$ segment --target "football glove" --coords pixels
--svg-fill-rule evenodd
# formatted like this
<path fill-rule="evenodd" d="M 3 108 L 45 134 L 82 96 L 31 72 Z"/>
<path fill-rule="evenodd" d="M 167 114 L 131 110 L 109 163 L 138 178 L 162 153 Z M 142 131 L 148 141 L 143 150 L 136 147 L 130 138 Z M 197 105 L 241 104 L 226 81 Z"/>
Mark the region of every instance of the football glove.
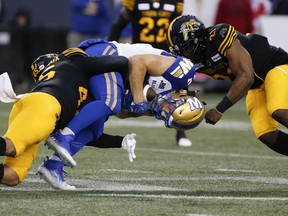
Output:
<path fill-rule="evenodd" d="M 147 102 L 143 102 L 145 101 L 138 103 L 135 104 L 133 101 L 131 104 L 130 111 L 137 114 L 141 115 L 145 113 L 148 109 L 148 105 Z"/>
<path fill-rule="evenodd" d="M 130 133 L 132 134 L 127 134 L 124 138 L 122 142 L 122 145 L 123 149 L 127 150 L 128 154 L 129 161 L 132 162 L 133 162 L 133 159 L 136 159 L 135 150 L 136 146 L 136 142 L 135 138 L 136 134 L 134 133 Z"/>
<path fill-rule="evenodd" d="M 132 91 L 127 90 L 124 95 L 122 101 L 122 109 L 126 111 L 130 111 L 131 104 L 133 100 L 133 96 L 131 92 Z"/>

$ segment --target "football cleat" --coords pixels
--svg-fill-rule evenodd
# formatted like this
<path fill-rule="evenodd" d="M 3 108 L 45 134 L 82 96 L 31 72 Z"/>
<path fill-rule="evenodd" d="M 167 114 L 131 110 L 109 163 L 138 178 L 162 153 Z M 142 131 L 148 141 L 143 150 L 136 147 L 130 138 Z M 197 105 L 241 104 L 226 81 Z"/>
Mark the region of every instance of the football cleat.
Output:
<path fill-rule="evenodd" d="M 132 162 L 133 162 L 133 159 L 136 159 L 135 150 L 136 146 L 136 142 L 135 138 L 136 134 L 134 133 L 130 133 L 132 134 L 128 134 L 123 138 L 122 145 L 123 149 L 127 150 L 128 154 L 129 161 Z"/>
<path fill-rule="evenodd" d="M 63 174 L 67 174 L 63 169 L 63 165 L 64 165 L 62 161 L 51 160 L 46 157 L 41 165 L 40 165 L 36 174 L 42 179 L 44 179 L 53 189 L 60 190 L 74 190 L 77 188 L 74 186 L 70 185 L 67 183 L 65 181 Z"/>
<path fill-rule="evenodd" d="M 192 142 L 187 138 L 184 131 L 178 131 L 177 129 L 176 137 L 177 145 L 180 147 L 188 147 L 192 146 Z"/>
<path fill-rule="evenodd" d="M 72 135 L 64 135 L 59 131 L 58 131 L 51 135 L 50 135 L 48 139 L 46 140 L 45 145 L 47 145 L 49 149 L 51 149 L 55 151 L 59 154 L 59 156 L 66 166 L 73 167 L 74 167 L 78 164 L 76 162 L 71 155 L 70 146 L 74 138 L 74 136 Z"/>
<path fill-rule="evenodd" d="M 177 143 L 179 145 L 177 146 L 184 147 L 188 147 L 192 146 L 192 142 L 187 138 L 180 138 Z"/>

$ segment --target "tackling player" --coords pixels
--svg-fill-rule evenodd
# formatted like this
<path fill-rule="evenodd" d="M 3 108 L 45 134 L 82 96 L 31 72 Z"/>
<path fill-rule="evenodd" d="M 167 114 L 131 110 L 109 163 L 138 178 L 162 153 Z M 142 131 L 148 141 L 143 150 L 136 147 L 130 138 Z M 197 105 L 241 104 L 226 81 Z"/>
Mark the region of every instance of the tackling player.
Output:
<path fill-rule="evenodd" d="M 58 130 L 68 123 L 73 117 L 79 109 L 80 105 L 88 99 L 88 92 L 89 80 L 91 76 L 108 71 L 118 71 L 127 75 L 128 63 L 128 58 L 116 56 L 87 57 L 87 53 L 78 48 L 72 48 L 66 50 L 60 54 L 49 54 L 38 57 L 32 65 L 33 76 L 36 82 L 35 86 L 32 91 L 15 102 L 11 111 L 9 119 L 9 126 L 7 131 L 3 137 L 0 137 L 0 156 L 5 156 L 4 163 L 0 163 L 0 183 L 10 186 L 14 186 L 23 181 L 35 158 L 39 147 L 39 143 L 47 138 L 54 130 Z"/>
<path fill-rule="evenodd" d="M 132 95 L 138 99 L 131 106 L 132 98 L 126 103 L 132 111 L 142 114 L 147 110 L 147 103 L 143 97 L 143 80 L 147 72 L 148 73 L 155 76 L 147 76 L 147 81 L 157 93 L 165 94 L 172 91 L 187 88 L 194 78 L 195 72 L 193 63 L 187 59 L 180 57 L 176 57 L 162 50 L 153 48 L 150 44 L 123 44 L 115 42 L 109 42 L 99 39 L 92 39 L 83 42 L 78 46 L 91 56 L 108 55 L 122 55 L 129 58 L 130 74 L 129 79 L 132 89 Z M 76 163 L 70 156 L 66 157 L 68 152 L 72 155 L 76 154 L 81 148 L 69 150 L 69 146 L 74 143 L 74 138 L 93 122 L 98 121 L 100 114 L 95 111 L 100 109 L 95 102 L 86 105 L 65 128 L 61 131 L 48 138 L 47 143 L 50 147 L 57 152 L 67 165 L 73 167 Z M 63 179 L 62 171 L 63 163 L 53 167 L 46 165 L 52 161 L 57 154 L 39 166 L 39 172 L 45 180 L 55 188 L 62 189 L 57 179 Z M 93 92 L 101 92 L 101 86 L 97 80 L 91 79 L 90 85 Z M 93 139 L 81 141 L 83 147 L 88 142 Z M 99 97 L 103 104 L 107 103 L 106 98 L 104 101 Z M 133 161 L 133 153 L 130 157 L 130 161 Z"/>
<path fill-rule="evenodd" d="M 250 117 L 256 137 L 274 151 L 288 156 L 288 134 L 278 129 L 279 123 L 288 128 L 288 54 L 283 49 L 270 45 L 266 37 L 256 34 L 249 34 L 245 35 L 238 32 L 230 24 L 220 24 L 206 28 L 203 23 L 197 17 L 190 15 L 184 15 L 175 19 L 170 25 L 167 34 L 167 38 L 173 53 L 187 57 L 197 65 L 197 72 L 204 73 L 216 79 L 223 79 L 232 80 L 232 84 L 227 94 L 215 108 L 209 110 L 205 116 L 206 122 L 213 125 L 220 120 L 225 111 L 247 94 L 246 101 L 246 106 L 247 112 Z"/>

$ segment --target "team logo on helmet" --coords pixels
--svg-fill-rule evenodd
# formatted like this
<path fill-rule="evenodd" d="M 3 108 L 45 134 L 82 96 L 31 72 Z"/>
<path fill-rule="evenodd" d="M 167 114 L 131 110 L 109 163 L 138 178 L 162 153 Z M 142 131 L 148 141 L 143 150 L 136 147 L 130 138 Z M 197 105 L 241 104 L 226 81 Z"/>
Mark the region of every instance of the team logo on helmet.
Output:
<path fill-rule="evenodd" d="M 200 23 L 192 19 L 188 22 L 183 23 L 180 28 L 180 31 L 183 35 L 183 40 L 186 41 L 189 39 L 189 33 L 193 33 L 199 29 L 201 25 Z"/>
<path fill-rule="evenodd" d="M 157 98 L 152 101 L 150 108 L 150 110 L 154 117 L 160 120 L 163 120 L 166 127 L 170 128 L 174 128 L 178 130 L 188 130 L 194 128 L 199 125 L 202 121 L 204 117 L 205 111 L 205 107 L 204 103 L 195 97 L 187 95 L 187 91 L 181 91 L 179 92 L 175 92 L 169 93 L 165 95 L 161 95 Z"/>

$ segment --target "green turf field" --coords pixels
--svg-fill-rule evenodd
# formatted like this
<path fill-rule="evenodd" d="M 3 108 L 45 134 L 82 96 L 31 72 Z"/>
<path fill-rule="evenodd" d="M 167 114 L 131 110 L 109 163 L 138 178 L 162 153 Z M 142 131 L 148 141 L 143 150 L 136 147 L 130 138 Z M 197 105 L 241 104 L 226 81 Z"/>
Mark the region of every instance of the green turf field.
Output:
<path fill-rule="evenodd" d="M 186 133 L 193 142 L 193 147 L 183 148 L 177 147 L 175 143 L 175 131 L 161 126 L 161 122 L 151 118 L 130 119 L 125 121 L 112 118 L 107 122 L 105 132 L 122 135 L 134 131 L 137 135 L 136 160 L 131 164 L 124 149 L 99 149 L 88 147 L 75 156 L 78 166 L 72 169 L 66 168 L 69 175 L 66 180 L 77 187 L 76 191 L 68 192 L 52 190 L 44 181 L 39 179 L 35 174 L 40 163 L 46 155 L 50 155 L 52 151 L 46 149 L 42 144 L 38 155 L 25 181 L 17 187 L 0 186 L 0 215 L 94 215 L 113 216 L 117 215 L 134 216 L 174 215 L 185 216 L 243 216 L 283 216 L 288 215 L 288 158 L 275 153 L 262 144 L 255 138 L 248 118 L 245 111 L 244 100 L 227 112 L 216 126 L 210 126 L 203 122 L 200 126 Z M 0 104 L 0 124 L 1 135 L 6 131 L 9 106 Z M 207 108 L 213 107 L 224 95 L 198 94 L 208 103 Z"/>

